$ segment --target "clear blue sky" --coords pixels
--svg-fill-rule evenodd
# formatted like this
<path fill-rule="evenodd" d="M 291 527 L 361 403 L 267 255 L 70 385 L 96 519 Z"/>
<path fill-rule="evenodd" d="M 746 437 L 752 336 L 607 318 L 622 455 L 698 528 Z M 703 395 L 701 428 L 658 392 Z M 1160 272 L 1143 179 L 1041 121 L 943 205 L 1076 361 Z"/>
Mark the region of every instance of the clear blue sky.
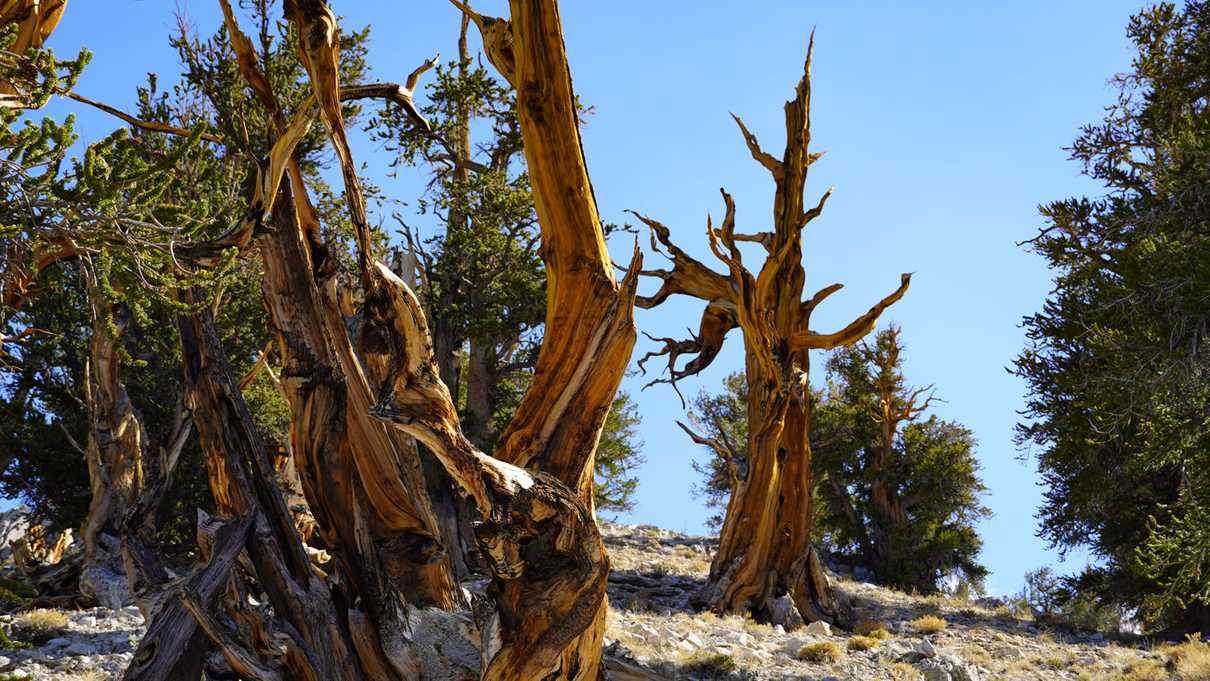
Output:
<path fill-rule="evenodd" d="M 1130 64 L 1123 26 L 1140 1 L 948 3 L 856 2 L 595 2 L 564 0 L 562 10 L 576 91 L 596 110 L 583 134 L 589 167 L 603 217 L 620 223 L 628 207 L 665 221 L 679 244 L 709 263 L 703 228 L 706 212 L 720 213 L 719 186 L 735 195 L 741 225 L 764 227 L 771 212 L 772 183 L 750 158 L 727 112 L 738 112 L 767 148 L 780 155 L 784 132 L 781 107 L 800 75 L 808 33 L 817 26 L 813 111 L 814 147 L 829 152 L 810 172 L 808 201 L 833 184 L 837 192 L 804 237 L 809 291 L 840 281 L 847 286 L 814 315 L 821 331 L 845 323 L 895 287 L 900 272 L 916 272 L 909 295 L 884 318 L 903 326 L 908 379 L 937 387 L 940 415 L 964 423 L 976 433 L 993 517 L 981 525 L 992 592 L 1016 591 L 1026 570 L 1058 560 L 1035 535 L 1039 492 L 1032 462 L 1022 462 L 1010 438 L 1023 400 L 1023 384 L 1004 370 L 1023 345 L 1020 318 L 1040 307 L 1051 280 L 1040 259 L 1015 246 L 1039 227 L 1037 204 L 1076 193 L 1096 192 L 1063 151 L 1081 125 L 1097 119 L 1114 95 L 1106 80 Z M 166 39 L 179 5 L 206 36 L 220 25 L 217 3 L 206 0 L 73 0 L 51 45 L 64 54 L 86 44 L 95 54 L 78 91 L 129 108 L 136 84 L 151 70 L 169 83 L 179 71 Z M 639 393 L 640 379 L 627 380 L 643 412 L 644 464 L 636 509 L 620 519 L 701 533 L 706 511 L 690 492 L 693 458 L 702 455 L 672 423 L 683 412 L 667 385 Z M 369 60 L 376 78 L 399 81 L 426 56 L 456 53 L 457 14 L 443 0 L 330 0 L 349 28 L 373 24 Z M 697 321 L 701 305 L 687 299 L 636 315 L 641 331 L 680 336 Z M 383 155 L 364 140 L 357 151 L 387 195 L 411 201 L 418 193 L 421 170 L 388 180 Z M 735 335 L 707 373 L 681 384 L 686 395 L 718 386 L 723 376 L 741 366 L 741 340 Z M 59 103 L 50 112 L 77 111 L 84 139 L 97 139 L 116 123 L 73 103 Z M 503 14 L 505 2 L 477 2 L 487 13 Z M 1078 569 L 1084 557 L 1072 556 L 1064 567 Z M 627 244 L 617 243 L 616 253 L 627 258 Z M 636 355 L 652 348 L 641 338 Z"/>

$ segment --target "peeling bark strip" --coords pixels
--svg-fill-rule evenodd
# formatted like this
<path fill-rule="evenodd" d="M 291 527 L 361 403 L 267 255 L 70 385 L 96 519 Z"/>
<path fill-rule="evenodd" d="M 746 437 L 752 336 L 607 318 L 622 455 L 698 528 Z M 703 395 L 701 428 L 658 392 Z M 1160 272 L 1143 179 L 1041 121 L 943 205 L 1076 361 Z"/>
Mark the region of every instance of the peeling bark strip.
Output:
<path fill-rule="evenodd" d="M 802 78 L 785 108 L 786 146 L 781 160 L 766 152 L 737 115 L 735 119 L 752 157 L 770 172 L 776 187 L 771 232 L 736 234 L 735 202 L 722 189 L 725 217 L 716 229 L 708 218 L 707 233 L 712 253 L 728 270 L 720 275 L 672 244 L 669 229 L 654 219 L 634 214 L 651 228 L 653 250 L 666 249 L 674 268 L 641 272 L 662 280 L 654 296 L 637 298 L 638 306 L 651 309 L 675 294 L 688 295 L 707 302 L 698 335 L 690 340 L 660 339 L 664 348 L 647 354 L 639 365 L 654 357 L 668 356 L 668 376 L 651 383 L 670 383 L 701 372 L 714 360 L 731 328 L 740 327 L 744 339 L 749 411 L 749 435 L 746 474 L 735 478 L 709 580 L 699 597 L 717 612 L 750 612 L 758 618 L 769 619 L 775 600 L 790 594 L 804 619 L 835 621 L 842 613 L 831 597 L 824 574 L 809 539 L 812 526 L 809 415 L 808 351 L 852 344 L 871 331 L 881 313 L 905 294 L 911 277 L 904 273 L 897 289 L 840 331 L 820 334 L 808 327 L 814 307 L 842 286 L 835 283 L 803 301 L 802 229 L 821 213 L 832 190 L 826 191 L 815 206 L 807 209 L 803 200 L 808 167 L 823 155 L 809 152 L 810 76 L 813 34 Z M 756 276 L 745 266 L 737 242 L 761 243 L 768 255 Z M 680 355 L 697 355 L 682 367 L 676 366 Z M 691 432 L 695 442 L 716 445 Z"/>

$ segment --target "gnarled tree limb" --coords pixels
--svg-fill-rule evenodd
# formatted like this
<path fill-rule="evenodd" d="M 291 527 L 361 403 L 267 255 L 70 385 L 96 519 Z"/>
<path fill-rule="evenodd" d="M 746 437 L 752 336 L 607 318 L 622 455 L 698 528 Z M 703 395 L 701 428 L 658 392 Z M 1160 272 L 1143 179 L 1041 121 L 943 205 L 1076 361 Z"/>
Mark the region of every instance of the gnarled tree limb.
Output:
<path fill-rule="evenodd" d="M 829 334 L 822 334 L 808 330 L 802 330 L 795 333 L 790 340 L 791 347 L 795 349 L 819 349 L 828 350 L 856 342 L 873 330 L 878 318 L 885 309 L 902 298 L 910 285 L 911 275 L 906 273 L 901 276 L 901 284 L 894 292 L 885 297 L 864 314 L 839 331 Z"/>

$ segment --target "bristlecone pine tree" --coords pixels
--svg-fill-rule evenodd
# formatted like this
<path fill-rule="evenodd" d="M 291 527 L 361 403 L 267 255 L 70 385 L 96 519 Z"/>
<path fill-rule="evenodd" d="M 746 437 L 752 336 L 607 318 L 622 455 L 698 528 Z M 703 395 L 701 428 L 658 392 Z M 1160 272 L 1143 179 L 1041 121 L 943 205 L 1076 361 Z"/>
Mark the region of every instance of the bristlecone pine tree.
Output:
<path fill-rule="evenodd" d="M 981 543 L 974 525 L 989 513 L 978 501 L 985 489 L 979 479 L 972 432 L 959 424 L 926 414 L 933 401 L 932 387 L 910 388 L 903 374 L 900 328 L 889 326 L 870 340 L 835 351 L 827 362 L 828 387 L 814 407 L 812 437 L 821 506 L 819 524 L 827 541 L 839 555 L 872 571 L 881 584 L 927 593 L 936 591 L 945 577 L 959 577 L 974 585 L 987 574 L 977 561 Z"/>
<path fill-rule="evenodd" d="M 41 272 L 54 268 L 86 292 L 80 299 L 88 309 L 85 336 L 79 410 L 84 412 L 86 446 L 82 446 L 64 429 L 65 438 L 85 459 L 91 484 L 91 502 L 81 532 L 84 551 L 66 564 L 28 576 L 37 584 L 72 589 L 111 606 L 129 601 L 128 582 L 155 582 L 162 573 L 152 556 L 157 513 L 191 424 L 181 404 L 171 429 L 158 442 L 149 437 L 123 383 L 123 366 L 130 359 L 122 346 L 123 333 L 143 310 L 121 299 L 122 279 L 138 279 L 153 289 L 168 280 L 145 255 L 112 246 L 145 243 L 163 235 L 156 226 L 155 210 L 163 204 L 165 182 L 148 181 L 165 176 L 192 145 L 184 144 L 150 161 L 122 130 L 87 148 L 81 160 L 66 161 L 66 153 L 73 141 L 70 122 L 16 127 L 21 111 L 41 108 L 53 95 L 69 94 L 88 58 L 85 52 L 72 61 L 59 61 L 41 46 L 62 17 L 65 1 L 19 0 L 0 4 L 3 49 L 0 59 L 0 114 L 5 130 L 2 148 L 5 191 L 22 199 L 5 202 L 0 244 L 0 352 L 7 360 L 26 355 L 31 338 L 44 331 L 30 324 L 30 309 L 45 290 Z"/>
<path fill-rule="evenodd" d="M 410 76 L 406 86 L 340 86 L 336 19 L 323 0 L 286 0 L 285 15 L 300 37 L 300 52 L 316 94 L 290 115 L 282 109 L 227 1 L 221 2 L 241 70 L 256 97 L 273 113 L 276 142 L 260 173 L 246 218 L 210 248 L 257 246 L 264 266 L 263 291 L 283 363 L 280 379 L 292 412 L 290 443 L 305 495 L 334 560 L 320 572 L 311 565 L 272 477 L 266 454 L 204 307 L 181 320 L 186 383 L 220 515 L 231 519 L 199 533 L 207 564 L 187 580 L 181 598 L 158 611 L 125 677 L 129 679 L 198 678 L 202 656 L 212 644 L 239 677 L 254 679 L 597 679 L 600 675 L 608 562 L 592 513 L 593 451 L 634 344 L 633 300 L 640 257 L 620 284 L 614 277 L 580 145 L 574 96 L 555 2 L 514 1 L 511 20 L 484 17 L 456 2 L 481 30 L 489 59 L 517 92 L 517 107 L 543 245 L 548 287 L 545 335 L 530 387 L 489 457 L 463 436 L 452 397 L 440 379 L 423 310 L 413 292 L 376 256 L 339 102 L 347 97 L 387 97 L 412 110 L 411 93 L 429 61 Z M 451 612 L 459 600 L 410 437 L 426 445 L 480 515 L 475 535 L 493 578 L 485 598 L 474 603 L 481 660 L 469 660 L 458 644 L 467 618 Z M 345 195 L 356 238 L 356 281 L 346 281 L 326 249 L 294 149 L 317 116 L 322 121 L 344 173 Z M 234 569 L 240 552 L 247 551 L 254 575 Z M 185 290 L 181 302 L 196 308 L 200 300 Z"/>
<path fill-rule="evenodd" d="M 642 359 L 667 354 L 669 377 L 654 382 L 674 382 L 704 370 L 718 354 L 726 334 L 738 326 L 744 339 L 749 411 L 748 464 L 735 481 L 720 533 L 720 544 L 700 599 L 715 612 L 747 612 L 761 620 L 773 620 L 777 601 L 788 594 L 806 621 L 844 619 L 843 610 L 833 598 L 810 538 L 812 529 L 808 354 L 811 349 L 830 349 L 853 343 L 871 331 L 882 311 L 905 295 L 911 277 L 905 273 L 897 290 L 847 326 L 835 333 L 817 333 L 808 326 L 812 310 L 842 285 L 834 283 L 803 301 L 802 229 L 821 213 L 831 189 L 810 209 L 803 204 L 808 167 L 823 154 L 809 152 L 812 36 L 803 76 L 792 99 L 785 104 L 786 146 L 781 160 L 762 150 L 755 136 L 735 117 L 752 157 L 769 171 L 776 185 L 771 231 L 752 234 L 735 233 L 735 203 L 723 189 L 725 216 L 717 229 L 709 219 L 706 226 L 712 253 L 728 268 L 725 274 L 717 273 L 672 244 L 667 226 L 636 213 L 652 230 L 653 240 L 666 247 L 674 269 L 642 271 L 663 281 L 655 295 L 635 299 L 638 307 L 653 308 L 675 293 L 693 296 L 707 303 L 697 336 L 691 340 L 660 339 L 665 346 Z M 754 276 L 744 263 L 738 242 L 758 242 L 768 254 L 758 274 Z M 683 368 L 675 366 L 679 355 L 696 354 Z M 705 445 L 705 438 L 689 433 Z"/>

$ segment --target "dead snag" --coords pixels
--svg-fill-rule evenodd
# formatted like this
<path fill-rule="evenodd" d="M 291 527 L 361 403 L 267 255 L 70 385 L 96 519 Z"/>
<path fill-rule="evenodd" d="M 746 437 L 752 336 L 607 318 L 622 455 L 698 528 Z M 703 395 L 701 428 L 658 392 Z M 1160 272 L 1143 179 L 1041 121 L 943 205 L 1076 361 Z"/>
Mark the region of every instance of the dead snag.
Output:
<path fill-rule="evenodd" d="M 734 201 L 722 190 L 725 213 L 717 227 L 708 218 L 707 233 L 712 254 L 727 267 L 724 273 L 716 272 L 672 244 L 669 229 L 654 219 L 636 214 L 651 230 L 653 250 L 666 250 L 673 269 L 641 272 L 661 280 L 655 295 L 637 298 L 637 306 L 651 309 L 673 295 L 689 295 L 707 303 L 698 335 L 690 340 L 661 339 L 664 347 L 643 357 L 668 356 L 668 376 L 651 382 L 676 384 L 676 380 L 699 373 L 715 359 L 729 330 L 738 327 L 743 335 L 749 406 L 748 462 L 734 484 L 708 582 L 699 598 L 717 612 L 747 612 L 768 621 L 777 600 L 789 594 L 805 620 L 836 621 L 839 613 L 809 539 L 812 525 L 810 451 L 808 433 L 810 420 L 808 350 L 834 348 L 855 342 L 873 329 L 879 314 L 905 294 L 911 277 L 902 274 L 900 287 L 838 333 L 818 333 L 808 326 L 813 308 L 841 287 L 835 283 L 803 301 L 805 274 L 802 264 L 802 230 L 821 213 L 831 189 L 812 208 L 803 204 L 808 167 L 823 154 L 807 150 L 810 143 L 811 47 L 794 98 L 785 104 L 786 146 L 780 159 L 765 151 L 739 118 L 735 118 L 751 156 L 769 171 L 776 186 L 771 231 L 749 234 L 737 233 Z M 737 243 L 752 242 L 762 245 L 767 255 L 757 275 L 747 268 Z M 690 362 L 678 368 L 679 355 L 696 355 Z"/>

